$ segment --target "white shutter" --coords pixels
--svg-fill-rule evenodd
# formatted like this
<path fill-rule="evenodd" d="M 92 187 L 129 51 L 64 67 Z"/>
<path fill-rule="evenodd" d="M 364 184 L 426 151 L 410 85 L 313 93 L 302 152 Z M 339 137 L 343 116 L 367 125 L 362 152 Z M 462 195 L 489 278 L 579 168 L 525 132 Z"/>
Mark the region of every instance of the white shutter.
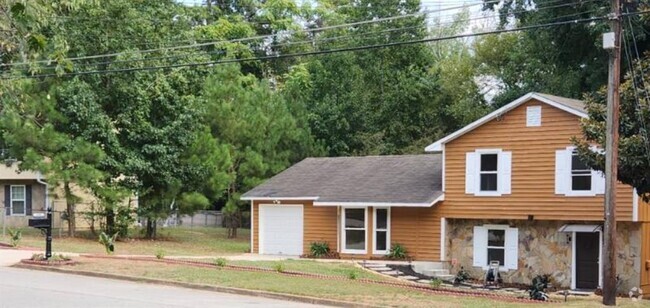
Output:
<path fill-rule="evenodd" d="M 476 184 L 477 176 L 478 172 L 477 167 L 478 169 L 477 160 L 478 154 L 474 152 L 467 152 L 466 155 L 466 160 L 465 189 L 466 187 L 465 194 L 473 194 L 477 191 Z"/>
<path fill-rule="evenodd" d="M 499 159 L 498 164 L 498 190 L 500 194 L 511 194 L 511 170 L 512 152 L 501 152 L 498 156 Z"/>
<path fill-rule="evenodd" d="M 563 195 L 567 194 L 570 190 L 570 179 L 571 157 L 571 150 L 556 150 L 555 173 L 555 194 L 559 194 Z"/>
<path fill-rule="evenodd" d="M 507 228 L 505 235 L 505 268 L 512 270 L 516 270 L 518 267 L 518 228 Z"/>
<path fill-rule="evenodd" d="M 487 244 L 488 240 L 487 229 L 481 226 L 474 226 L 473 247 L 473 266 L 480 267 L 487 266 Z"/>
<path fill-rule="evenodd" d="M 599 171 L 593 170 L 592 169 L 591 175 L 591 179 L 592 191 L 594 194 L 604 194 L 605 192 L 605 178 L 603 173 Z"/>

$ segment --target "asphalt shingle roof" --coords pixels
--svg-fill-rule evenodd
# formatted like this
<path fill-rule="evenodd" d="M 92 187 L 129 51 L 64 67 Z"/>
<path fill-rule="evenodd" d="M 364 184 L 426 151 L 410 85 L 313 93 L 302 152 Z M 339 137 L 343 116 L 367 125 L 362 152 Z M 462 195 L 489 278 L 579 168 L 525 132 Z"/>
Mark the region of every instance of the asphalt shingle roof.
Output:
<path fill-rule="evenodd" d="M 278 198 L 318 197 L 317 202 L 347 202 L 413 204 L 431 203 L 443 194 L 442 189 L 442 163 L 440 154 L 377 156 L 355 157 L 308 158 L 294 165 L 244 194 L 242 198 L 247 199 L 279 197 Z"/>
<path fill-rule="evenodd" d="M 561 104 L 567 107 L 583 113 L 587 113 L 584 102 L 580 100 L 563 97 L 548 94 L 535 92 L 535 94 L 546 98 L 555 102 L 559 104 Z"/>

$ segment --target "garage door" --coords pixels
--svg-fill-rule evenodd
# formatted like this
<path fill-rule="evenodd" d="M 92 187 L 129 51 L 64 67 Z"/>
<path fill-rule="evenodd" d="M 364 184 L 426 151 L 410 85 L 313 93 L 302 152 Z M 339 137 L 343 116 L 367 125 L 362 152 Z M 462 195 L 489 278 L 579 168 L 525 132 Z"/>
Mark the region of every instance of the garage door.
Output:
<path fill-rule="evenodd" d="M 297 206 L 275 205 L 260 205 L 260 254 L 302 255 L 303 250 L 303 209 L 302 205 Z"/>

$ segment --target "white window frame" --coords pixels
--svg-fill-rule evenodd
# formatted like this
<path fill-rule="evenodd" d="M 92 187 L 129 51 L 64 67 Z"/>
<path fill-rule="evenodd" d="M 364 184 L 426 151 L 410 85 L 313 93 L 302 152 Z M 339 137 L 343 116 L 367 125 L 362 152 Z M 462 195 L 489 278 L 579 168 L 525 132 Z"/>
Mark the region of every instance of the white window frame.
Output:
<path fill-rule="evenodd" d="M 506 272 L 512 270 L 517 270 L 517 267 L 514 268 L 508 267 L 508 232 L 509 229 L 513 229 L 518 230 L 518 228 L 513 228 L 507 225 L 483 224 L 485 225 L 475 226 L 475 228 L 480 228 L 485 229 L 486 240 L 485 245 L 485 263 L 478 264 L 474 264 L 475 267 L 479 267 L 486 271 L 489 267 L 489 261 L 487 257 L 488 254 L 487 251 L 490 248 L 495 248 L 487 245 L 488 241 L 487 235 L 489 230 L 504 230 L 505 234 L 504 243 L 504 264 L 499 264 L 499 271 Z M 517 247 L 516 259 L 520 258 L 519 257 L 519 248 Z M 519 244 L 519 239 L 516 239 L 515 242 Z M 519 260 L 514 260 L 517 262 Z M 473 239 L 476 240 L 476 238 Z"/>
<path fill-rule="evenodd" d="M 475 190 L 474 196 L 502 196 L 503 194 L 500 189 L 500 179 L 499 170 L 500 166 L 499 162 L 502 151 L 501 149 L 478 149 L 474 151 L 478 155 L 477 162 L 477 171 L 475 174 L 476 179 Z M 493 172 L 491 171 L 485 173 L 496 174 L 497 176 L 497 190 L 493 191 L 483 191 L 480 189 L 481 185 L 481 175 L 482 173 L 480 164 L 481 162 L 481 155 L 485 154 L 497 154 L 497 170 Z"/>
<path fill-rule="evenodd" d="M 598 176 L 603 177 L 601 172 L 591 169 L 591 190 L 573 190 L 572 182 L 573 176 L 572 162 L 573 154 L 576 150 L 576 146 L 568 146 L 563 150 L 557 150 L 560 151 L 565 151 L 570 152 L 570 155 L 564 155 L 566 160 L 569 160 L 564 162 L 566 164 L 565 169 L 562 174 L 558 174 L 558 167 L 557 154 L 556 157 L 555 193 L 569 197 L 578 197 L 595 196 L 604 194 L 603 190 L 604 188 L 604 179 L 594 178 Z M 562 188 L 562 192 L 558 192 L 558 185 Z M 599 151 L 596 147 L 592 147 L 592 150 Z M 558 179 L 558 176 L 563 177 L 563 180 Z M 558 181 L 562 181 L 565 183 L 558 183 Z"/>
<path fill-rule="evenodd" d="M 349 254 L 367 254 L 368 224 L 368 208 L 364 206 L 348 206 L 342 207 L 341 222 L 341 252 Z M 345 220 L 346 218 L 346 209 L 364 209 L 364 228 L 346 228 Z M 346 249 L 346 230 L 364 230 L 364 249 Z"/>
<path fill-rule="evenodd" d="M 373 207 L 373 228 L 374 226 L 373 235 L 373 254 L 387 254 L 390 250 L 391 242 L 390 238 L 391 220 L 391 211 L 390 207 Z M 377 210 L 386 210 L 387 214 L 386 229 L 379 229 L 377 226 Z M 386 232 L 386 250 L 377 250 L 377 232 Z"/>
<path fill-rule="evenodd" d="M 25 216 L 27 215 L 26 211 L 27 207 L 27 204 L 26 185 L 10 185 L 10 205 L 9 203 L 10 209 L 10 215 L 13 216 Z M 23 203 L 23 213 L 14 213 L 14 207 L 13 205 L 14 201 L 22 201 Z M 13 192 L 14 188 L 22 188 L 23 190 L 23 198 L 21 199 L 14 199 Z"/>
<path fill-rule="evenodd" d="M 479 184 L 477 188 L 480 194 L 491 193 L 495 193 L 499 192 L 499 153 L 478 153 L 479 156 L 478 161 L 479 162 L 478 167 L 478 182 Z M 496 155 L 496 170 L 492 171 L 482 171 L 482 155 Z M 492 174 L 496 175 L 496 190 L 481 190 L 481 185 L 482 175 L 492 175 Z"/>
<path fill-rule="evenodd" d="M 590 190 L 573 190 L 573 176 L 579 176 L 586 177 L 586 175 L 574 175 L 573 162 L 573 157 L 578 155 L 577 151 L 574 147 L 573 149 L 567 149 L 571 150 L 569 173 L 570 177 L 568 183 L 571 187 L 570 186 L 569 192 L 573 195 L 579 195 L 584 194 L 588 196 L 594 194 L 593 192 L 594 190 L 592 178 L 593 178 L 593 170 L 587 166 L 588 169 L 580 170 L 584 172 L 589 171 L 589 176 Z"/>
<path fill-rule="evenodd" d="M 490 257 L 489 256 L 489 250 L 492 249 L 502 249 L 503 251 L 504 260 L 502 265 L 500 262 L 499 267 L 501 268 L 505 268 L 506 251 L 506 239 L 508 226 L 504 226 L 498 225 L 496 226 L 484 226 L 486 230 L 486 234 L 488 235 L 488 240 L 486 244 L 486 256 Z M 504 237 L 503 246 L 500 247 L 496 246 L 489 246 L 489 231 L 492 230 L 502 230 L 504 233 Z M 487 262 L 486 266 L 490 264 L 490 261 L 488 257 Z"/>

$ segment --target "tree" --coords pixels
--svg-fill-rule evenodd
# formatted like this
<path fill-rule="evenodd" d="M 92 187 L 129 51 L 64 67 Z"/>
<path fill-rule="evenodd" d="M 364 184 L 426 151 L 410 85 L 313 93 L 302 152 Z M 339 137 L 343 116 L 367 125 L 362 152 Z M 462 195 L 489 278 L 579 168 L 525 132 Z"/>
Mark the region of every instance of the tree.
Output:
<path fill-rule="evenodd" d="M 641 76 L 650 68 L 650 59 L 647 53 L 640 63 L 636 63 L 633 70 L 626 75 L 621 86 L 619 144 L 618 179 L 622 182 L 636 188 L 638 195 L 643 197 L 646 202 L 650 201 L 650 135 L 648 124 L 650 120 L 649 98 L 647 94 L 650 89 L 650 84 L 647 84 L 648 80 Z M 584 119 L 581 126 L 584 138 L 576 138 L 574 142 L 578 148 L 580 155 L 590 167 L 604 172 L 605 162 L 605 155 L 600 151 L 594 151 L 591 146 L 598 145 L 601 149 L 605 149 L 607 90 L 603 87 L 598 91 L 585 95 L 585 103 L 589 118 Z"/>
<path fill-rule="evenodd" d="M 225 65 L 217 68 L 214 76 L 210 77 L 206 83 L 205 96 L 207 104 L 207 112 L 205 118 L 209 123 L 211 133 L 221 148 L 227 149 L 230 162 L 227 171 L 229 181 L 226 191 L 224 212 L 227 216 L 230 237 L 235 237 L 244 217 L 243 209 L 248 205 L 239 200 L 240 195 L 245 191 L 257 185 L 262 181 L 286 168 L 297 159 L 294 149 L 303 147 L 302 142 L 310 138 L 308 130 L 304 127 L 299 127 L 286 102 L 281 94 L 272 90 L 267 82 L 261 81 L 254 76 L 242 74 L 238 65 Z M 306 156 L 310 154 L 309 148 L 300 154 Z"/>

